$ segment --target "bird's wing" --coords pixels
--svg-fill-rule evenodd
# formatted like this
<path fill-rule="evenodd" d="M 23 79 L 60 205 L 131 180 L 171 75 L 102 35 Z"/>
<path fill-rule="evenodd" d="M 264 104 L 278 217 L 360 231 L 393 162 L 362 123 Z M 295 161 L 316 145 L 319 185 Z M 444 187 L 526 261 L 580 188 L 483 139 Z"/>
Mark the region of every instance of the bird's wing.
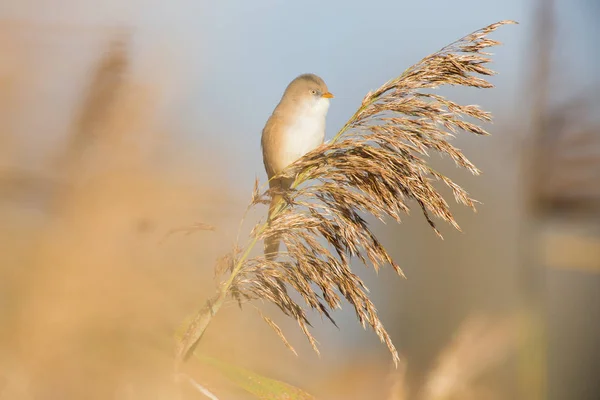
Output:
<path fill-rule="evenodd" d="M 275 115 L 272 115 L 267 122 L 262 133 L 261 145 L 263 154 L 263 160 L 267 174 L 269 179 L 281 171 L 277 167 L 278 162 L 275 158 L 278 153 L 278 149 L 280 149 L 282 144 L 281 141 L 283 135 L 277 134 L 283 127 L 281 119 Z"/>

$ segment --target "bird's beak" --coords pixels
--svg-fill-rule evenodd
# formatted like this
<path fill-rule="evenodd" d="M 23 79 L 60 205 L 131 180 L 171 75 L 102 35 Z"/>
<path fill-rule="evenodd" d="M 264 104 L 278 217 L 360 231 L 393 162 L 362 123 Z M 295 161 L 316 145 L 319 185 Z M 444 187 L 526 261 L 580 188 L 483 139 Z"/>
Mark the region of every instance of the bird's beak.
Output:
<path fill-rule="evenodd" d="M 334 98 L 334 95 L 332 93 L 328 92 L 324 93 L 322 95 L 323 98 Z"/>

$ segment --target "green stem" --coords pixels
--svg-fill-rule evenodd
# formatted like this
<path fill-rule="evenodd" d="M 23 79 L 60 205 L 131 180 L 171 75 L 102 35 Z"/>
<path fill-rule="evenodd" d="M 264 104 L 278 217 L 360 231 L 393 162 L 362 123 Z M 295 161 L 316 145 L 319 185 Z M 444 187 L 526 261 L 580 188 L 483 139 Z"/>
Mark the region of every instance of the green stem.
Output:
<path fill-rule="evenodd" d="M 185 333 L 179 343 L 176 355 L 176 370 L 178 370 L 179 365 L 184 361 L 192 354 L 213 317 L 219 310 L 226 300 L 227 292 L 221 289 L 217 294 L 217 295 L 207 301 L 205 305 L 196 315 L 189 325 Z"/>

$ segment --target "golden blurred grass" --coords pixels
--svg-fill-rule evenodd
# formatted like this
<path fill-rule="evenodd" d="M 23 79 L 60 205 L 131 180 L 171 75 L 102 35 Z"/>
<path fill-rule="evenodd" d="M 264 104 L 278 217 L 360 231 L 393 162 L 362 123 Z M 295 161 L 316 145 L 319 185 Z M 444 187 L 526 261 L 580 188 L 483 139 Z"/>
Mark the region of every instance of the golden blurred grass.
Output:
<path fill-rule="evenodd" d="M 157 103 L 161 98 L 161 87 L 150 80 L 138 81 L 128 71 L 127 37 L 116 37 L 91 73 L 89 88 L 83 90 L 82 102 L 74 111 L 74 122 L 57 147 L 58 153 L 48 149 L 43 171 L 32 170 L 22 158 L 13 126 L 21 122 L 16 114 L 36 118 L 20 108 L 28 105 L 16 100 L 29 83 L 28 74 L 45 74 L 44 65 L 27 65 L 27 50 L 2 35 L 0 54 L 10 60 L 0 72 L 0 107 L 8 117 L 2 118 L 0 164 L 2 168 L 0 214 L 2 218 L 0 264 L 0 354 L 1 398 L 149 398 L 171 397 L 172 333 L 198 295 L 213 285 L 206 265 L 212 265 L 211 243 L 197 239 L 172 240 L 159 245 L 160 238 L 172 227 L 203 217 L 216 222 L 219 217 L 213 208 L 228 195 L 221 187 L 186 184 L 156 163 L 154 157 L 168 138 L 156 128 Z M 178 174 L 191 174 L 182 167 Z"/>

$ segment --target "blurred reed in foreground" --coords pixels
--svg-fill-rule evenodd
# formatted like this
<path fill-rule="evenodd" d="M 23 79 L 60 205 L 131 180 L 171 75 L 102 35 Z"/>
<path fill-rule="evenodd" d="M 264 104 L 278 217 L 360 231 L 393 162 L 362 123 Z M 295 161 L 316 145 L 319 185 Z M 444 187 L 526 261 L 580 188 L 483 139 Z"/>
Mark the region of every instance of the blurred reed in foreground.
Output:
<path fill-rule="evenodd" d="M 57 79 L 50 67 L 63 49 L 77 39 L 42 27 L 38 33 L 29 25 L 25 31 L 2 25 L 0 39 L 2 58 L 0 65 L 0 104 L 2 108 L 1 136 L 0 217 L 2 221 L 0 263 L 0 399 L 92 399 L 173 398 L 171 342 L 170 333 L 180 320 L 191 293 L 203 288 L 195 262 L 207 262 L 212 258 L 207 245 L 197 249 L 196 243 L 172 243 L 158 248 L 160 233 L 191 218 L 212 216 L 216 222 L 216 212 L 203 212 L 201 205 L 207 205 L 211 199 L 221 203 L 227 192 L 224 188 L 192 185 L 182 180 L 190 177 L 180 168 L 178 180 L 153 159 L 165 139 L 157 124 L 163 94 L 159 79 L 141 79 L 131 73 L 130 35 L 126 31 L 111 36 L 108 45 L 102 40 L 80 100 L 74 100 L 73 112 L 55 145 L 44 149 L 43 170 L 36 170 L 20 157 L 18 126 L 22 118 L 38 118 L 37 109 L 27 102 L 29 92 L 39 93 L 36 80 Z M 62 70 L 71 71 L 70 62 L 78 63 L 81 53 L 73 52 L 72 59 L 61 59 Z M 28 140 L 35 141 L 49 132 L 41 130 Z M 63 104 L 43 104 L 51 112 Z M 193 263 L 181 254 L 196 256 Z M 169 267 L 178 262 L 178 274 Z M 31 63 L 36 56 L 45 63 Z M 53 51 L 39 52 L 41 46 Z M 74 82 L 61 82 L 66 88 Z M 94 42 L 86 35 L 84 42 Z"/>

